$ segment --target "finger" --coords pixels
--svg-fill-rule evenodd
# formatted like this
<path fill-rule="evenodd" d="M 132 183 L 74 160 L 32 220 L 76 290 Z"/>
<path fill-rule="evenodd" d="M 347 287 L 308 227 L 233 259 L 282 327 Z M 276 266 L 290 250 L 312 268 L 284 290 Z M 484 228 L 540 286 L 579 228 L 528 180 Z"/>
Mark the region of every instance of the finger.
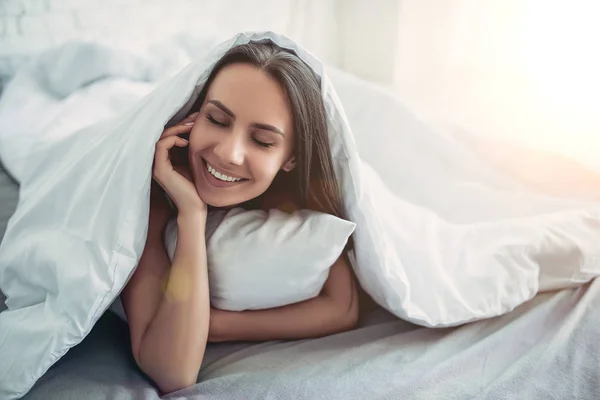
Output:
<path fill-rule="evenodd" d="M 177 137 L 171 137 L 166 139 L 161 140 L 156 146 L 154 163 L 153 170 L 154 175 L 157 176 L 164 172 L 174 169 L 171 159 L 170 149 L 173 147 L 183 147 L 187 146 L 188 142 L 184 139 Z"/>
<path fill-rule="evenodd" d="M 185 139 L 178 136 L 170 136 L 160 140 L 157 144 L 157 150 L 162 150 L 169 151 L 171 148 L 176 147 L 184 147 L 188 145 L 189 141 Z"/>
<path fill-rule="evenodd" d="M 160 138 L 161 139 L 182 134 L 187 133 L 191 131 L 193 127 L 193 123 L 192 125 L 179 124 L 171 127 L 165 130 L 162 134 Z"/>
<path fill-rule="evenodd" d="M 189 141 L 183 138 L 176 136 L 176 139 L 174 143 L 174 146 L 179 147 L 186 147 L 189 143 Z"/>
<path fill-rule="evenodd" d="M 198 115 L 199 113 L 200 112 L 195 112 L 189 115 L 184 119 L 180 122 L 194 121 Z"/>
<path fill-rule="evenodd" d="M 173 170 L 177 171 L 177 170 L 171 161 L 171 155 L 170 150 L 174 147 L 183 147 L 187 146 L 189 142 L 182 138 L 176 136 L 174 137 L 169 137 L 160 141 L 156 145 L 154 165 L 153 166 L 153 174 L 159 183 L 161 182 L 161 176 L 166 173 Z"/>
<path fill-rule="evenodd" d="M 178 123 L 178 125 L 193 125 L 199 113 L 200 112 L 196 112 L 189 115 Z"/>
<path fill-rule="evenodd" d="M 176 147 L 183 147 L 187 146 L 189 142 L 186 140 L 177 136 L 173 136 L 161 140 L 157 143 L 155 153 L 155 157 L 156 161 L 169 161 L 170 164 L 170 156 L 169 152 L 171 148 Z"/>

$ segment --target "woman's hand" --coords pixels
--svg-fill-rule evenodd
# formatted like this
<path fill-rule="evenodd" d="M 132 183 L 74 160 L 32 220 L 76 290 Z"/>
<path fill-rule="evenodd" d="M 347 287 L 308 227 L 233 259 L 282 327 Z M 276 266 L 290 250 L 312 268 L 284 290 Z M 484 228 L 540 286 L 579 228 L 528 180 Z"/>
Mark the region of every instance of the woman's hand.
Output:
<path fill-rule="evenodd" d="M 155 156 L 153 171 L 153 178 L 165 191 L 176 205 L 179 213 L 186 213 L 206 212 L 206 205 L 199 196 L 193 183 L 189 172 L 178 166 L 174 166 L 171 160 L 171 150 L 175 147 L 186 147 L 190 143 L 177 135 L 179 135 L 191 132 L 197 113 L 190 115 L 179 123 L 165 130 L 156 145 Z"/>

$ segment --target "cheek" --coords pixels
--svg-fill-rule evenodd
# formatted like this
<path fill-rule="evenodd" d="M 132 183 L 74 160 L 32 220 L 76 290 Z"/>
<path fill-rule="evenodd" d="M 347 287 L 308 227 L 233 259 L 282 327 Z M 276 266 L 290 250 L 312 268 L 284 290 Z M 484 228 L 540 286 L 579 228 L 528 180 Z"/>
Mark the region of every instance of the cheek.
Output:
<path fill-rule="evenodd" d="M 190 148 L 197 148 L 201 147 L 206 140 L 207 136 L 205 132 L 206 130 L 201 123 L 196 123 L 189 134 Z"/>
<path fill-rule="evenodd" d="M 273 155 L 267 156 L 263 154 L 253 157 L 255 162 L 251 163 L 252 165 L 253 174 L 256 179 L 264 182 L 268 181 L 269 182 L 273 180 L 281 168 L 282 164 L 281 157 L 275 156 Z"/>
<path fill-rule="evenodd" d="M 200 126 L 196 125 L 193 129 L 190 134 L 188 148 L 191 156 L 199 155 L 201 153 L 214 146 L 218 141 L 218 136 L 216 136 L 214 132 L 201 125 Z"/>

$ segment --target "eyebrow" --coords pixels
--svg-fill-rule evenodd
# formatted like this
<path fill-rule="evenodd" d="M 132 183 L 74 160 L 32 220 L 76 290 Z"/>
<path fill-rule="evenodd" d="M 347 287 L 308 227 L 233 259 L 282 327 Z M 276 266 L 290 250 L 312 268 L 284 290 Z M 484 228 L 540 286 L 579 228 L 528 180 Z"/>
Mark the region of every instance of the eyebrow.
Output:
<path fill-rule="evenodd" d="M 285 136 L 283 132 L 278 128 L 274 126 L 269 124 L 259 123 L 253 123 L 249 126 L 264 130 L 268 130 L 278 134 L 282 136 Z M 216 106 L 233 119 L 237 118 L 234 113 L 220 101 L 211 99 L 206 102 L 210 103 Z"/>

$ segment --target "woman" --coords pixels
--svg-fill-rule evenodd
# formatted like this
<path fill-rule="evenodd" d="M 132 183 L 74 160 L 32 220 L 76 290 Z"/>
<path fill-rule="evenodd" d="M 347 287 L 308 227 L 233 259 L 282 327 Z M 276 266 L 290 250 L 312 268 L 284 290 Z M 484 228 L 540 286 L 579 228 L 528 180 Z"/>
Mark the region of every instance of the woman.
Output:
<path fill-rule="evenodd" d="M 208 207 L 226 208 L 238 205 L 268 209 L 277 207 L 308 208 L 340 215 L 341 199 L 331 160 L 325 112 L 318 81 L 312 70 L 293 54 L 271 44 L 251 43 L 232 48 L 214 67 L 190 116 L 180 123 L 165 130 L 156 146 L 153 189 L 151 195 L 148 238 L 139 265 L 123 292 L 122 298 L 130 329 L 133 354 L 138 365 L 155 383 L 162 392 L 170 392 L 195 384 L 208 341 L 295 339 L 322 336 L 350 329 L 356 324 L 358 317 L 358 302 L 356 286 L 344 254 L 334 264 L 320 295 L 304 302 L 273 309 L 243 312 L 229 312 L 210 308 L 205 239 L 205 225 Z M 165 225 L 172 214 L 165 193 L 175 205 L 178 228 L 178 239 L 173 262 L 169 261 L 162 237 Z M 177 149 L 187 152 L 187 162 L 181 165 L 176 162 Z"/>

